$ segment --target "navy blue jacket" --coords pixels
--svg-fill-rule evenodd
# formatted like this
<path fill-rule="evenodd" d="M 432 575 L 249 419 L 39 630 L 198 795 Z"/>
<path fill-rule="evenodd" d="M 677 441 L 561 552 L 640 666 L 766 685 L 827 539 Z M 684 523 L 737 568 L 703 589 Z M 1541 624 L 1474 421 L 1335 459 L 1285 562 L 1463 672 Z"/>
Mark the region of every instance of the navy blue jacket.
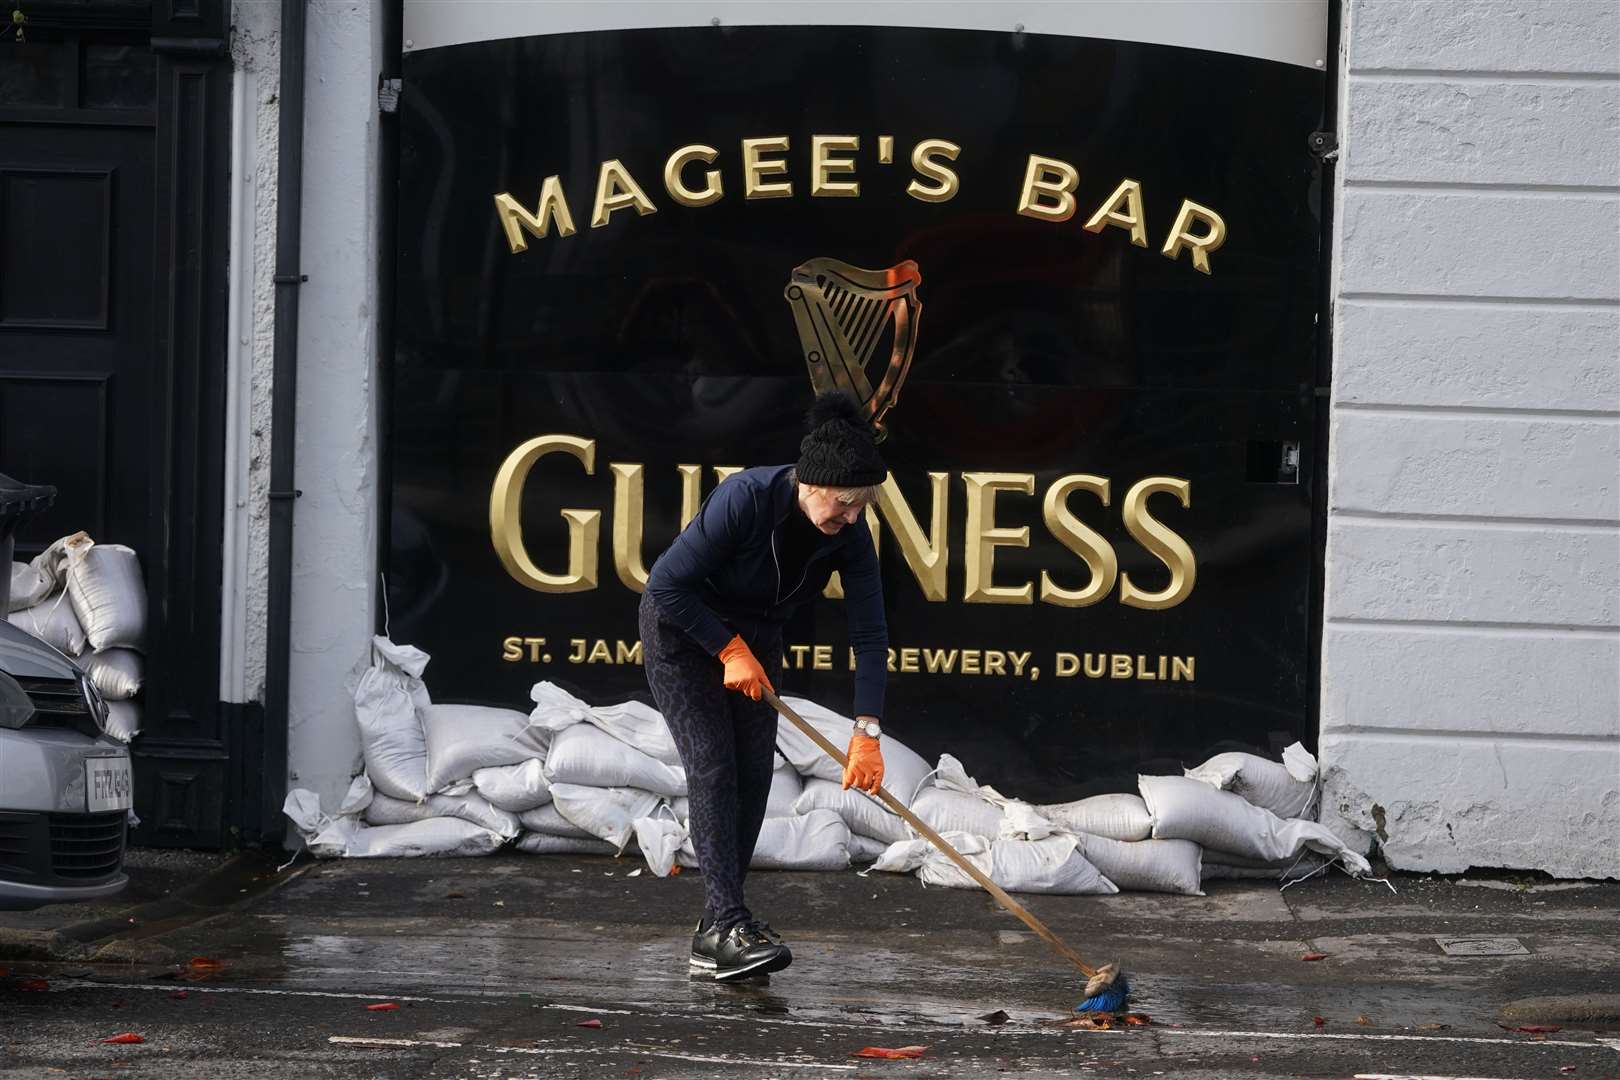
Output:
<path fill-rule="evenodd" d="M 751 468 L 729 477 L 711 492 L 694 518 L 651 568 L 647 589 L 667 620 L 683 630 L 713 656 L 737 633 L 745 638 L 776 633 L 795 609 L 821 592 L 834 569 L 840 572 L 849 627 L 849 642 L 856 655 L 854 714 L 881 717 L 886 682 L 888 641 L 878 562 L 869 530 L 863 517 L 832 536 L 822 535 L 798 581 L 783 580 L 778 563 L 779 534 L 790 513 L 796 513 L 797 488 L 789 466 Z"/>

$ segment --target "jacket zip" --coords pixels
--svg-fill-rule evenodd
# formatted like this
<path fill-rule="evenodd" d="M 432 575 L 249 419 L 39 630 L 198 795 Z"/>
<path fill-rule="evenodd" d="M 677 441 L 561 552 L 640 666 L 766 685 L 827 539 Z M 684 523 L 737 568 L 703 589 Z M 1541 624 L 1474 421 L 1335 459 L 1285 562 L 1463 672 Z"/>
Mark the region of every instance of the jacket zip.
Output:
<path fill-rule="evenodd" d="M 777 545 L 777 528 L 773 528 L 771 535 L 771 547 L 777 575 L 778 585 L 776 592 L 776 602 L 778 606 L 783 603 L 781 569 Z M 793 590 L 788 593 L 789 597 L 801 586 L 807 577 L 809 562 L 814 560 L 812 555 L 812 559 L 806 561 L 805 567 L 798 582 Z"/>

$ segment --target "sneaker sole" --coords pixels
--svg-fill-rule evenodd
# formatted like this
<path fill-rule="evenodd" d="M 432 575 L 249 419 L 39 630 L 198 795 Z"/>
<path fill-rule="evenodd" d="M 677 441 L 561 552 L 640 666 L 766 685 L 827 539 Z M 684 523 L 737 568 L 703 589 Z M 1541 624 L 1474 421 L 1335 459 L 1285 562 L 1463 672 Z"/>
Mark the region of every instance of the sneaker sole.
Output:
<path fill-rule="evenodd" d="M 704 975 L 713 976 L 716 968 L 716 960 L 692 952 L 689 962 L 689 968 L 694 975 Z"/>
<path fill-rule="evenodd" d="M 784 949 L 780 954 L 757 961 L 751 965 L 722 971 L 715 967 L 714 977 L 717 982 L 732 981 L 752 976 L 769 974 L 787 968 L 792 962 L 792 953 Z"/>

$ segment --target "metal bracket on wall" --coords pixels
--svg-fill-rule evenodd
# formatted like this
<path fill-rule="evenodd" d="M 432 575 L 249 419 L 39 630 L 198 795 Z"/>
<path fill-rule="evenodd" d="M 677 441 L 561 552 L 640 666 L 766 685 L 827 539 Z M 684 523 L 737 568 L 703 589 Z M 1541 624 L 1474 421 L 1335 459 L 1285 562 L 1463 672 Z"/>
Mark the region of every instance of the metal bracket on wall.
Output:
<path fill-rule="evenodd" d="M 384 114 L 392 114 L 397 113 L 403 88 L 403 82 L 401 78 L 384 76 L 379 78 L 378 95 L 378 110 Z"/>

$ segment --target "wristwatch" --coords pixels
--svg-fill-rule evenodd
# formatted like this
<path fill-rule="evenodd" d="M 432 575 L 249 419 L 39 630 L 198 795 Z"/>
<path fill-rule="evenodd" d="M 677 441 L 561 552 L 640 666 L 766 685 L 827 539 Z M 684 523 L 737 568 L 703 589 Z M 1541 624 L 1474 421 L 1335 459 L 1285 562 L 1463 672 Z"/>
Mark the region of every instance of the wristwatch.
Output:
<path fill-rule="evenodd" d="M 881 725 L 877 720 L 858 719 L 853 722 L 855 731 L 875 739 L 881 738 Z"/>

